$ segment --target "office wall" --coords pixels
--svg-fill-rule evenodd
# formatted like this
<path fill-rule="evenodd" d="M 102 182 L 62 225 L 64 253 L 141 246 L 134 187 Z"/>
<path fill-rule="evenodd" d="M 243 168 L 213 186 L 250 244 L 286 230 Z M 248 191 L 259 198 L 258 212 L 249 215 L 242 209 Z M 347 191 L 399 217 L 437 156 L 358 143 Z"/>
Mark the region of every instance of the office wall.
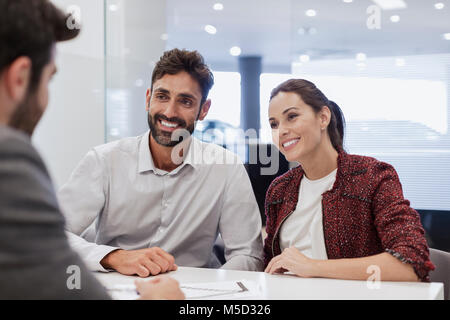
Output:
<path fill-rule="evenodd" d="M 105 92 L 104 69 L 104 0 L 52 0 L 56 5 L 65 10 L 75 4 L 80 8 L 82 29 L 78 38 L 67 43 L 57 44 L 57 61 L 58 71 L 50 86 L 50 102 L 46 112 L 36 130 L 33 139 L 34 144 L 41 153 L 57 188 L 65 182 L 76 165 L 91 147 L 104 143 L 105 139 L 105 115 L 104 100 Z"/>

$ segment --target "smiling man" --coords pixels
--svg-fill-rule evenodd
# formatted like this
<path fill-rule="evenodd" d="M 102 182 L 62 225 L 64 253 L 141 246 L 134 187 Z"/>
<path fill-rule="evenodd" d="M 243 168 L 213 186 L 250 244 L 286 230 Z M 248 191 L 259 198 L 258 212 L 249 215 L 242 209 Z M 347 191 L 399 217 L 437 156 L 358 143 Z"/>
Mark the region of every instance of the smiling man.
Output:
<path fill-rule="evenodd" d="M 179 266 L 203 267 L 248 270 L 262 270 L 262 252 L 261 219 L 249 179 L 243 165 L 236 155 L 216 145 L 203 143 L 191 136 L 196 122 L 205 119 L 212 102 L 207 98 L 214 81 L 211 72 L 198 52 L 175 49 L 163 54 L 153 71 L 151 87 L 146 93 L 146 106 L 150 130 L 142 136 L 127 138 L 94 148 L 84 158 L 60 192 L 60 200 L 66 214 L 67 226 L 73 247 L 80 252 L 91 269 L 102 271 L 114 270 L 127 275 L 136 274 L 143 277 L 175 270 Z M 226 262 L 223 266 L 212 250 L 219 233 L 224 241 Z"/>

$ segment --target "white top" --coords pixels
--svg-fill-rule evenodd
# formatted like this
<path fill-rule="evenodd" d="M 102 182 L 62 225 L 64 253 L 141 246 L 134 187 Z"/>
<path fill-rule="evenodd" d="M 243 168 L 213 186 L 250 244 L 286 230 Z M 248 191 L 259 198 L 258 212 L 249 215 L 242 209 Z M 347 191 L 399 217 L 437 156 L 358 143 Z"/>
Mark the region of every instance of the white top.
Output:
<path fill-rule="evenodd" d="M 308 257 L 313 259 L 326 260 L 327 256 L 323 232 L 322 215 L 322 194 L 327 191 L 332 189 L 334 183 L 336 178 L 337 168 L 335 170 L 323 178 L 316 180 L 310 180 L 304 175 L 300 184 L 299 197 L 295 211 L 285 220 L 280 229 L 280 246 L 281 250 L 294 246 L 301 252 Z"/>
<path fill-rule="evenodd" d="M 271 275 L 267 273 L 231 270 L 203 269 L 197 268 L 181 267 L 167 275 L 176 279 L 182 287 L 205 282 L 240 281 L 245 280 L 255 282 L 260 291 L 258 300 L 325 300 L 329 299 L 336 300 L 399 300 L 443 300 L 444 296 L 443 283 L 405 282 L 381 281 L 383 282 L 328 279 L 324 278 L 303 278 L 290 275 L 278 274 Z M 98 273 L 93 273 L 97 278 L 107 289 L 118 285 L 131 286 L 138 277 L 134 276 L 126 276 L 116 272 L 106 273 Z"/>
<path fill-rule="evenodd" d="M 93 148 L 83 159 L 59 193 L 59 200 L 67 222 L 66 227 L 71 245 L 77 250 L 92 270 L 106 271 L 100 264 L 101 259 L 110 252 L 118 248 L 129 250 L 153 247 L 159 247 L 173 255 L 177 265 L 195 267 L 220 267 L 220 263 L 211 251 L 219 232 L 225 245 L 225 257 L 227 261 L 223 267 L 228 269 L 259 270 L 263 269 L 262 252 L 261 218 L 248 175 L 239 158 L 234 154 L 217 145 L 204 143 L 192 137 L 184 162 L 170 173 L 156 168 L 149 150 L 149 132 L 141 136 L 123 139 Z"/>

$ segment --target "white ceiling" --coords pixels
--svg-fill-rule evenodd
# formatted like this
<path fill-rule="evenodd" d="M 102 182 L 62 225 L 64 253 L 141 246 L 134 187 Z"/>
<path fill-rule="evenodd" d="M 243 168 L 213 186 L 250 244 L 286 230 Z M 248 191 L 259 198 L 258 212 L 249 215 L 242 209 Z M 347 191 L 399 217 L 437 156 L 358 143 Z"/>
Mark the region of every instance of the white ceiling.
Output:
<path fill-rule="evenodd" d="M 212 67 L 217 70 L 237 70 L 237 59 L 229 54 L 229 49 L 236 45 L 242 48 L 242 55 L 259 55 L 263 57 L 264 70 L 290 70 L 291 64 L 301 54 L 309 54 L 312 60 L 350 58 L 359 52 L 364 52 L 368 58 L 373 57 L 412 55 L 439 53 L 450 53 L 450 41 L 442 39 L 442 35 L 450 32 L 450 0 L 405 0 L 408 6 L 406 9 L 381 11 L 381 28 L 377 30 L 369 30 L 366 24 L 369 17 L 366 9 L 374 3 L 370 0 L 355 0 L 351 3 L 345 3 L 341 0 L 166 0 L 166 26 L 168 37 L 166 48 L 178 47 L 197 50 L 205 56 Z M 315 28 L 317 33 L 313 35 L 302 35 L 297 32 L 301 28 Z M 217 32 L 214 36 L 205 32 L 203 27 L 209 23 L 217 28 Z M 219 11 L 212 10 L 215 2 L 222 2 L 225 10 Z M 317 10 L 316 17 L 307 17 L 304 12 L 309 9 Z M 399 23 L 392 23 L 389 18 L 395 14 L 401 17 Z M 433 5 L 437 2 L 442 2 L 446 6 L 441 10 L 436 10 Z"/>

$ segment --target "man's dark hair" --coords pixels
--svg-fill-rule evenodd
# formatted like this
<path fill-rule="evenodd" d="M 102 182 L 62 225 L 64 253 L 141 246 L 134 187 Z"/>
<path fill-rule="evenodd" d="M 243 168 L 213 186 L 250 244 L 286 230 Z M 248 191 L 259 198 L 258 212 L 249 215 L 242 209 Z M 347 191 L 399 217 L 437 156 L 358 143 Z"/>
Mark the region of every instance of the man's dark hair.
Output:
<path fill-rule="evenodd" d="M 202 92 L 201 106 L 206 101 L 208 94 L 214 83 L 214 78 L 212 73 L 208 66 L 206 65 L 202 56 L 196 51 L 191 51 L 176 49 L 166 51 L 157 63 L 153 71 L 151 84 L 152 90 L 154 82 L 160 79 L 167 74 L 174 75 L 180 72 L 184 71 L 191 75 L 199 84 Z"/>
<path fill-rule="evenodd" d="M 0 0 L 0 73 L 16 59 L 22 56 L 30 57 L 32 64 L 32 69 L 29 89 L 34 89 L 38 85 L 42 71 L 45 65 L 49 63 L 51 58 L 51 51 L 54 43 L 61 41 L 69 40 L 76 37 L 80 30 L 76 28 L 69 28 L 67 23 L 71 18 L 70 14 L 66 14 L 56 7 L 49 0 Z"/>

